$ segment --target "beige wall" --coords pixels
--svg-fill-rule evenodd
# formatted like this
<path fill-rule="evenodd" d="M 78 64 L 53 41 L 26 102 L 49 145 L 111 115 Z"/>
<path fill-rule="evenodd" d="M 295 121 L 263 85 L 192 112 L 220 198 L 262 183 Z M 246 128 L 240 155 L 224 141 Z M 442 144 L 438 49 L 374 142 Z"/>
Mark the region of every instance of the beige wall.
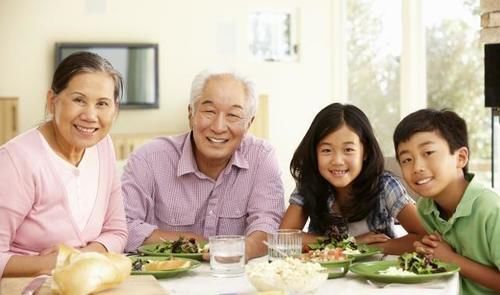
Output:
<path fill-rule="evenodd" d="M 187 130 L 187 103 L 191 78 L 201 69 L 211 65 L 223 64 L 232 66 L 253 77 L 257 84 L 259 93 L 269 94 L 270 127 L 269 134 L 271 142 L 277 147 L 288 195 L 294 186 L 288 171 L 289 162 L 293 152 L 316 112 L 331 101 L 332 60 L 329 54 L 332 48 L 331 35 L 331 0 L 142 0 L 0 0 L 0 96 L 19 96 L 19 130 L 23 131 L 37 125 L 44 117 L 45 95 L 50 83 L 50 77 L 54 68 L 54 43 L 59 42 L 139 42 L 158 43 L 160 50 L 160 110 L 122 110 L 113 128 L 114 133 L 160 132 L 171 133 Z M 289 10 L 297 12 L 300 49 L 300 61 L 292 63 L 262 63 L 250 61 L 247 51 L 247 25 L 248 13 L 256 9 Z M 233 52 L 222 52 L 218 48 L 225 44 L 235 45 Z M 93 13 L 94 5 L 101 1 L 105 2 L 105 9 Z M 234 31 L 234 35 L 221 34 L 227 28 Z"/>

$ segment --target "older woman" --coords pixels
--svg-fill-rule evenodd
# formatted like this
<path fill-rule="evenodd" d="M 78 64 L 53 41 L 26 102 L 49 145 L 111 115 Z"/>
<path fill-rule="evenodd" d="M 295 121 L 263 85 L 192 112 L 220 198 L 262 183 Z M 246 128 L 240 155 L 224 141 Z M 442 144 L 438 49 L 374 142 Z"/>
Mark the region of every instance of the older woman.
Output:
<path fill-rule="evenodd" d="M 57 245 L 64 244 L 79 248 L 83 251 L 123 251 L 127 238 L 127 233 L 119 180 L 115 168 L 115 158 L 112 143 L 108 133 L 117 114 L 119 100 L 122 90 L 122 78 L 109 62 L 96 54 L 82 52 L 71 55 L 61 62 L 54 74 L 52 84 L 47 96 L 47 108 L 50 118 L 47 122 L 16 137 L 0 148 L 0 276 L 30 276 L 49 271 L 54 267 L 57 254 Z"/>

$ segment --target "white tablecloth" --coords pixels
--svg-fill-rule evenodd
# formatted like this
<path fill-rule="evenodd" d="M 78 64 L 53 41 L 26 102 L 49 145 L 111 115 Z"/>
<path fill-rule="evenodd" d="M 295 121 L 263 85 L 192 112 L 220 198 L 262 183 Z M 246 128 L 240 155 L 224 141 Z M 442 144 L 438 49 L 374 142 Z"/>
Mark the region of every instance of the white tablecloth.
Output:
<path fill-rule="evenodd" d="M 369 285 L 364 279 L 352 273 L 348 273 L 345 277 L 327 280 L 315 294 L 356 295 L 367 294 L 422 295 L 455 295 L 459 294 L 459 277 L 457 273 L 445 279 L 437 280 L 430 283 L 418 284 L 392 285 L 381 288 Z M 169 294 L 176 295 L 192 294 L 237 295 L 248 295 L 257 293 L 256 289 L 250 284 L 245 275 L 239 277 L 227 278 L 221 278 L 213 277 L 210 272 L 210 267 L 207 262 L 203 262 L 201 266 L 180 276 L 166 279 L 159 280 L 160 284 Z"/>

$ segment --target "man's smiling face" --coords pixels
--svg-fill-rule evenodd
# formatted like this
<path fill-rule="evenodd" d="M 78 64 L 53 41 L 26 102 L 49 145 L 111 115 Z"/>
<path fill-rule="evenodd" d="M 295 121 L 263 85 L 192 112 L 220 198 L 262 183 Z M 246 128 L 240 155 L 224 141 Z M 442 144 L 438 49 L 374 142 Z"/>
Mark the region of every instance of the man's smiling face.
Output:
<path fill-rule="evenodd" d="M 248 115 L 248 104 L 246 96 L 244 84 L 228 75 L 224 75 L 211 78 L 206 84 L 204 88 L 201 96 L 194 105 L 194 109 L 189 108 L 189 122 L 193 133 L 194 145 L 194 151 L 197 162 L 203 161 L 206 163 L 228 162 L 240 145 L 244 135 L 247 131 L 251 121 Z"/>

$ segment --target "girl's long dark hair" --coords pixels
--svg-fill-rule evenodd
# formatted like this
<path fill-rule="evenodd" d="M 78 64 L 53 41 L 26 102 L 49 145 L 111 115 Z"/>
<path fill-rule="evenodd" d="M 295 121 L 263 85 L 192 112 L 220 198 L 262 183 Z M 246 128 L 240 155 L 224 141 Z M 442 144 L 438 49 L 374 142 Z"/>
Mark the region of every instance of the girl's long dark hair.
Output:
<path fill-rule="evenodd" d="M 367 117 L 360 109 L 353 105 L 334 103 L 324 108 L 317 114 L 308 130 L 295 152 L 291 161 L 290 170 L 297 184 L 298 192 L 304 199 L 304 209 L 311 219 L 311 223 L 317 225 L 319 232 L 325 232 L 333 223 L 333 219 L 329 211 L 327 201 L 332 192 L 333 186 L 321 176 L 318 169 L 316 148 L 318 144 L 324 137 L 346 125 L 358 135 L 363 146 L 365 155 L 361 172 L 351 184 L 352 190 L 352 197 L 340 209 L 343 217 L 352 222 L 364 219 L 374 208 L 379 206 L 379 195 L 382 189 L 380 178 L 384 171 L 384 158 Z"/>

